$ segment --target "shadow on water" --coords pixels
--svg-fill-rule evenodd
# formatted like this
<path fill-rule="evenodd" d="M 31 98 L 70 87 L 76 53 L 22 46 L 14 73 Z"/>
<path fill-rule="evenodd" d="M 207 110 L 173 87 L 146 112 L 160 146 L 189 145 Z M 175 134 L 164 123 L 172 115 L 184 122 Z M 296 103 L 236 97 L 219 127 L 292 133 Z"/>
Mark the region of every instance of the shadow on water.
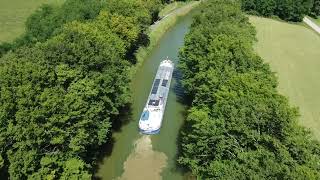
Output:
<path fill-rule="evenodd" d="M 182 156 L 182 148 L 181 144 L 184 133 L 189 133 L 192 127 L 191 127 L 185 120 L 179 130 L 179 132 L 177 138 L 177 150 L 176 159 L 177 161 L 174 162 L 177 164 L 175 164 L 177 168 L 180 172 L 184 174 L 184 179 L 187 180 L 195 180 L 196 178 L 191 174 L 189 169 L 187 167 L 180 164 L 179 165 L 178 158 Z M 183 114 L 184 119 L 187 119 L 188 111 L 186 110 Z"/>
<path fill-rule="evenodd" d="M 186 94 L 184 89 L 182 85 L 182 76 L 181 72 L 177 69 L 175 69 L 173 73 L 173 78 L 174 78 L 176 82 L 173 88 L 173 92 L 174 92 L 177 98 L 177 101 L 182 104 L 185 104 L 185 96 Z"/>
<path fill-rule="evenodd" d="M 176 68 L 173 73 L 173 78 L 175 79 L 175 83 L 173 89 L 173 91 L 176 96 L 176 101 L 185 106 L 185 110 L 180 112 L 181 116 L 185 119 L 187 118 L 188 112 L 188 106 L 189 108 L 192 102 L 192 98 L 188 95 L 183 86 L 182 81 L 183 77 L 181 71 L 177 68 Z M 174 158 L 176 160 L 175 162 L 175 166 L 170 170 L 172 171 L 179 172 L 184 175 L 182 179 L 189 180 L 195 180 L 196 178 L 191 175 L 189 170 L 185 167 L 179 164 L 178 161 L 179 157 L 181 154 L 181 144 L 182 138 L 183 136 L 182 131 L 189 131 L 187 130 L 191 127 L 187 127 L 187 125 L 185 121 L 184 120 L 182 125 L 179 129 L 178 134 L 176 139 L 176 143 L 177 151 Z"/>
<path fill-rule="evenodd" d="M 112 122 L 112 131 L 115 132 L 121 132 L 123 126 L 129 123 L 132 118 L 133 115 L 132 110 L 132 104 L 127 104 L 126 106 L 122 107 L 119 111 L 119 115 L 112 117 L 111 116 Z"/>
<path fill-rule="evenodd" d="M 180 112 L 183 118 L 183 119 L 187 119 L 188 113 L 188 108 L 191 106 L 193 98 L 189 95 L 188 94 L 184 88 L 182 82 L 183 76 L 180 70 L 178 68 L 174 70 L 173 78 L 175 79 L 176 83 L 173 89 L 177 99 L 177 101 L 185 106 L 185 111 Z M 176 142 L 177 150 L 175 157 L 176 161 L 175 162 L 175 169 L 173 170 L 181 172 L 184 175 L 183 179 L 188 180 L 194 180 L 197 178 L 191 174 L 189 169 L 178 162 L 179 157 L 181 156 L 182 148 L 181 144 L 184 133 L 188 133 L 191 132 L 191 128 L 193 128 L 185 121 L 183 121 L 183 123 L 179 129 L 177 138 Z"/>
<path fill-rule="evenodd" d="M 96 159 L 93 167 L 93 171 L 92 174 L 96 174 L 98 170 L 100 163 L 102 163 L 104 158 L 107 157 L 111 156 L 113 150 L 114 142 L 115 144 L 115 140 L 112 136 L 111 138 L 111 133 L 110 133 L 109 141 L 101 146 L 99 148 L 97 152 Z M 99 180 L 102 179 L 102 178 L 95 176 L 91 177 L 95 180 Z"/>
<path fill-rule="evenodd" d="M 111 156 L 114 149 L 115 139 L 112 135 L 115 132 L 120 132 L 122 131 L 122 127 L 129 123 L 132 118 L 132 104 L 127 104 L 126 106 L 122 107 L 119 111 L 119 115 L 112 117 L 111 116 L 112 122 L 112 126 L 111 131 L 108 135 L 107 140 L 108 138 L 107 142 L 98 147 L 97 149 L 88 151 L 89 152 L 96 152 L 96 153 L 88 157 L 94 157 L 93 174 L 96 174 L 98 170 L 99 165 L 103 162 L 104 158 L 109 157 Z M 98 180 L 103 179 L 94 175 L 93 179 Z"/>
<path fill-rule="evenodd" d="M 176 82 L 173 88 L 173 91 L 176 96 L 177 100 L 179 103 L 188 107 L 189 106 L 191 106 L 192 102 L 192 97 L 188 95 L 183 86 L 182 81 L 183 77 L 181 71 L 177 68 L 176 68 L 173 73 L 173 78 L 174 78 Z"/>

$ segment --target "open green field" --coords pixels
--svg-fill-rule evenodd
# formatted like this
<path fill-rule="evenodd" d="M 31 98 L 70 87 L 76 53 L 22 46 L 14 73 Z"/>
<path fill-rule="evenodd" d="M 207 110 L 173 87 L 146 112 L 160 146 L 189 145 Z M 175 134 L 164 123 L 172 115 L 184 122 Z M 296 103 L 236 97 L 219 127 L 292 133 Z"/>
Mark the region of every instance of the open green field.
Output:
<path fill-rule="evenodd" d="M 8 42 L 13 40 L 24 32 L 24 24 L 28 16 L 36 9 L 42 4 L 47 3 L 55 3 L 59 4 L 65 0 L 0 0 L 0 43 L 3 42 Z"/>
<path fill-rule="evenodd" d="M 303 125 L 311 129 L 316 138 L 320 140 L 320 37 L 316 33 L 309 29 L 299 25 L 290 24 L 270 19 L 255 17 L 250 17 L 250 21 L 256 28 L 258 41 L 255 48 L 258 53 L 265 61 L 270 63 L 272 70 L 276 72 L 279 79 L 279 91 L 289 98 L 290 103 L 294 106 L 299 107 L 301 116 L 300 121 Z"/>

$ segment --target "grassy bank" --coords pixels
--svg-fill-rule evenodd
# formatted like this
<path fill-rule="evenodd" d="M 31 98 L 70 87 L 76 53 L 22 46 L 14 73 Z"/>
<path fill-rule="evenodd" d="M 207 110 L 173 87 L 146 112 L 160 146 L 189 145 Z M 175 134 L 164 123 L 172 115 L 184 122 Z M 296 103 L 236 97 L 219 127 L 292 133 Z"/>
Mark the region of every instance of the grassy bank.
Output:
<path fill-rule="evenodd" d="M 136 54 L 137 62 L 136 66 L 131 70 L 131 75 L 133 75 L 149 54 L 151 50 L 155 47 L 163 35 L 178 21 L 179 17 L 186 15 L 188 13 L 200 4 L 200 2 L 198 1 L 192 1 L 187 3 L 186 3 L 181 7 L 177 6 L 176 10 L 167 11 L 165 7 L 164 10 L 170 15 L 158 22 L 151 26 L 150 27 L 148 31 L 148 35 L 150 40 L 150 44 L 146 47 L 142 47 L 138 50 Z M 162 12 L 160 13 L 164 16 L 168 15 Z M 173 5 L 169 5 L 167 6 L 171 6 Z"/>
<path fill-rule="evenodd" d="M 272 69 L 276 72 L 279 79 L 279 89 L 281 93 L 289 97 L 291 103 L 296 106 L 299 107 L 301 115 L 300 122 L 305 126 L 311 129 L 316 138 L 320 140 L 320 98 L 319 94 L 320 90 L 320 85 L 319 81 L 320 77 L 320 70 L 319 72 L 320 63 L 319 59 L 320 55 L 319 46 L 320 48 L 320 37 L 309 29 L 299 25 L 295 25 L 264 18 L 250 17 L 250 21 L 254 24 L 257 30 L 257 37 L 258 41 L 256 45 L 256 50 L 261 57 L 271 65 Z"/>
<path fill-rule="evenodd" d="M 163 17 L 175 10 L 188 4 L 188 2 L 178 2 L 176 1 L 172 3 L 165 6 L 159 14 L 159 17 Z"/>
<path fill-rule="evenodd" d="M 23 33 L 24 31 L 24 24 L 28 16 L 36 9 L 42 4 L 47 3 L 56 3 L 58 4 L 63 2 L 65 0 L 27 0 L 29 1 L 23 0 L 1 0 L 0 3 L 0 43 L 5 42 L 9 42 L 13 40 Z"/>

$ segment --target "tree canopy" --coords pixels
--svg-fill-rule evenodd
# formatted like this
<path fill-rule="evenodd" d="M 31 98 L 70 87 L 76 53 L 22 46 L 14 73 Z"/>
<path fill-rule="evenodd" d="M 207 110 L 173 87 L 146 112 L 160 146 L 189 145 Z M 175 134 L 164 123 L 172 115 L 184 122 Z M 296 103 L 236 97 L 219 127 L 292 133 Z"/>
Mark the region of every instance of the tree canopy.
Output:
<path fill-rule="evenodd" d="M 313 5 L 311 9 L 310 15 L 315 18 L 319 18 L 317 17 L 320 16 L 320 0 L 314 0 L 313 3 Z"/>
<path fill-rule="evenodd" d="M 130 84 L 129 70 L 134 63 L 133 59 L 127 58 L 133 56 L 133 47 L 137 47 L 146 25 L 152 22 L 152 13 L 156 13 L 160 5 L 158 1 L 144 0 L 130 2 L 135 8 L 146 9 L 144 13 L 126 14 L 125 5 L 111 12 L 106 6 L 100 7 L 100 1 L 81 1 L 67 0 L 65 4 L 57 9 L 49 6 L 45 6 L 35 13 L 29 20 L 29 30 L 25 34 L 38 43 L 27 46 L 15 47 L 15 52 L 10 52 L 0 59 L 0 171 L 7 171 L 11 179 L 91 179 L 92 170 L 99 147 L 103 144 L 108 143 L 113 122 L 118 120 L 120 109 L 125 108 L 130 102 L 129 84 Z M 40 17 L 41 14 L 50 17 Z M 147 21 L 140 21 L 139 17 Z M 46 27 L 48 22 L 51 27 Z"/>
<path fill-rule="evenodd" d="M 254 14 L 258 14 L 264 16 L 271 16 L 273 15 L 278 16 L 282 19 L 288 21 L 293 21 L 297 22 L 302 21 L 303 17 L 311 12 L 311 8 L 316 6 L 313 5 L 313 0 L 241 0 L 242 2 L 242 8 L 245 10 Z"/>
<path fill-rule="evenodd" d="M 259 56 L 254 53 L 253 46 L 255 39 L 255 29 L 249 22 L 245 14 L 241 12 L 240 5 L 233 1 L 214 0 L 205 2 L 201 7 L 202 11 L 196 15 L 190 31 L 185 38 L 185 44 L 180 53 L 180 61 L 179 68 L 183 75 L 183 85 L 192 99 L 192 103 L 187 115 L 185 124 L 181 132 L 179 164 L 190 170 L 199 179 L 317 179 L 320 175 L 320 144 L 312 139 L 310 133 L 296 123 L 299 116 L 297 108 L 290 107 L 288 100 L 277 92 L 277 80 L 270 68 Z"/>

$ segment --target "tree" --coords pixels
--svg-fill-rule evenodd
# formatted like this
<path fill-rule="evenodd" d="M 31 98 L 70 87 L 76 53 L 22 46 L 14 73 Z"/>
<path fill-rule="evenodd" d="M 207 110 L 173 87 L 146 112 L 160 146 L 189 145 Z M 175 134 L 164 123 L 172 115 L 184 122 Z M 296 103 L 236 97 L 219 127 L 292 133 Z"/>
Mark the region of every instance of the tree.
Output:
<path fill-rule="evenodd" d="M 289 106 L 288 100 L 277 92 L 277 79 L 271 71 L 269 65 L 264 63 L 260 57 L 255 54 L 252 47 L 255 40 L 255 31 L 244 14 L 240 10 L 240 5 L 231 1 L 216 0 L 205 3 L 202 7 L 202 13 L 197 15 L 185 40 L 185 44 L 180 53 L 180 62 L 179 67 L 183 75 L 183 84 L 192 99 L 192 104 L 187 114 L 186 121 L 181 133 L 180 152 L 178 163 L 188 169 L 199 179 L 310 179 L 315 179 L 320 176 L 319 172 L 320 144 L 312 139 L 309 133 L 297 124 L 298 110 Z"/>
<path fill-rule="evenodd" d="M 133 56 L 133 48 L 139 46 L 139 39 L 144 30 L 139 14 L 126 16 L 116 12 L 103 11 L 98 16 L 96 7 L 98 0 L 88 4 L 83 4 L 86 0 L 80 2 L 71 0 L 60 8 L 48 6 L 38 12 L 54 23 L 45 29 L 46 24 L 41 17 L 35 17 L 31 22 L 39 21 L 39 28 L 34 28 L 38 23 L 33 24 L 31 36 L 36 41 L 44 41 L 30 46 L 22 46 L 7 54 L 0 59 L 0 168 L 7 169 L 11 179 L 91 179 L 92 166 L 96 157 L 97 150 L 102 144 L 109 143 L 112 123 L 118 120 L 120 109 L 127 107 L 130 101 L 129 87 L 130 81 L 129 72 L 133 63 L 132 59 L 127 59 L 129 55 Z M 132 5 L 144 9 L 149 19 L 157 3 L 132 1 Z M 54 22 L 54 17 L 61 17 L 64 13 L 64 17 L 59 22 Z"/>
<path fill-rule="evenodd" d="M 49 5 L 44 5 L 27 19 L 26 26 L 26 32 L 24 38 L 32 42 L 36 42 L 38 41 L 43 42 L 53 36 L 60 31 L 64 24 L 75 20 L 82 21 L 93 19 L 98 15 L 102 7 L 102 2 L 99 0 L 67 0 L 61 7 L 57 6 Z"/>
<path fill-rule="evenodd" d="M 306 15 L 310 13 L 313 1 L 311 0 L 242 0 L 242 8 L 247 11 L 251 13 L 257 14 L 268 17 L 274 15 L 278 16 L 282 19 L 288 21 L 293 21 L 297 22 L 302 21 L 302 18 Z"/>

